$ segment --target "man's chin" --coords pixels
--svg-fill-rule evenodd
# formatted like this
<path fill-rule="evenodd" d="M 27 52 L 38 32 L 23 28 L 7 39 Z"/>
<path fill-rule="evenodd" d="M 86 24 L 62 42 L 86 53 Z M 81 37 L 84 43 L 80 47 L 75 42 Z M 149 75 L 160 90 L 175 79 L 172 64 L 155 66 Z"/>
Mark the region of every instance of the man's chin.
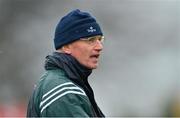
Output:
<path fill-rule="evenodd" d="M 89 69 L 96 69 L 98 67 L 98 63 L 93 63 L 95 62 L 91 63 L 85 65 L 83 65 Z"/>
<path fill-rule="evenodd" d="M 90 67 L 92 69 L 96 69 L 98 66 L 98 64 L 96 64 Z"/>

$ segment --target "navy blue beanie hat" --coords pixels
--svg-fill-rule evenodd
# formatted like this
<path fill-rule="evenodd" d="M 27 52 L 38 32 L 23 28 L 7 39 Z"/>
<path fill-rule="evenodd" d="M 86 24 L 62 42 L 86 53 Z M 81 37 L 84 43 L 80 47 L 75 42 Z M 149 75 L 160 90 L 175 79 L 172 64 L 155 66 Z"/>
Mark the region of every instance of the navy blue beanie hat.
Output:
<path fill-rule="evenodd" d="M 103 34 L 98 23 L 96 22 L 95 18 L 92 17 L 89 13 L 80 11 L 81 10 L 78 9 L 74 10 L 69 13 L 61 19 L 56 28 L 55 33 L 54 41 L 55 47 L 56 50 L 60 48 L 64 45 L 68 44 L 72 42 L 81 39 L 79 38 L 83 38 L 98 35 L 103 35 Z"/>

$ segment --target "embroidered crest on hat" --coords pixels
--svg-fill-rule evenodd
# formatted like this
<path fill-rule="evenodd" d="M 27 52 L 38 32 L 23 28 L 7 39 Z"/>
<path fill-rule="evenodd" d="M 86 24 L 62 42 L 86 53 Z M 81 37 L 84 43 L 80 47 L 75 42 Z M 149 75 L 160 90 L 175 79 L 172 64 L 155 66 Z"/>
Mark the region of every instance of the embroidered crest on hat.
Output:
<path fill-rule="evenodd" d="M 91 33 L 96 31 L 96 28 L 95 30 L 92 26 L 90 27 L 88 27 L 90 28 L 86 30 L 89 32 L 91 32 Z"/>

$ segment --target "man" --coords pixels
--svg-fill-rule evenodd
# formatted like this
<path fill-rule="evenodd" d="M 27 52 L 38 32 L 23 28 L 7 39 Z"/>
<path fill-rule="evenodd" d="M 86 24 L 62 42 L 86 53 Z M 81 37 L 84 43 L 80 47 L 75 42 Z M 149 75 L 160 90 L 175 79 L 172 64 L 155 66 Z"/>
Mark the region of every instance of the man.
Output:
<path fill-rule="evenodd" d="M 72 11 L 62 18 L 56 28 L 54 42 L 56 50 L 53 54 L 46 57 L 45 67 L 46 71 L 45 75 L 41 78 L 35 89 L 31 98 L 30 99 L 27 112 L 27 117 L 57 117 L 55 116 L 64 117 L 104 117 L 104 116 L 97 104 L 96 104 L 93 91 L 88 82 L 88 77 L 91 73 L 93 69 L 97 68 L 98 64 L 98 59 L 103 48 L 102 42 L 104 38 L 100 27 L 96 21 L 89 13 L 81 11 L 77 9 Z"/>

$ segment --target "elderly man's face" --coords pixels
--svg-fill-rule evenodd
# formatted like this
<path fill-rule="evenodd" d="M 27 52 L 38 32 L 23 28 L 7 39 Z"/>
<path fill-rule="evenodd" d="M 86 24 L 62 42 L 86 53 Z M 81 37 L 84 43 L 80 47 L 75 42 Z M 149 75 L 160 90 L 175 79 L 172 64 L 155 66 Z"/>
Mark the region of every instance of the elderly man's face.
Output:
<path fill-rule="evenodd" d="M 101 36 L 94 36 L 96 37 L 85 38 L 78 40 L 70 44 L 69 47 L 70 54 L 76 58 L 80 63 L 90 69 L 94 69 L 97 68 L 98 64 L 98 60 L 100 55 L 101 50 L 102 52 L 103 47 L 102 42 L 104 38 Z"/>

